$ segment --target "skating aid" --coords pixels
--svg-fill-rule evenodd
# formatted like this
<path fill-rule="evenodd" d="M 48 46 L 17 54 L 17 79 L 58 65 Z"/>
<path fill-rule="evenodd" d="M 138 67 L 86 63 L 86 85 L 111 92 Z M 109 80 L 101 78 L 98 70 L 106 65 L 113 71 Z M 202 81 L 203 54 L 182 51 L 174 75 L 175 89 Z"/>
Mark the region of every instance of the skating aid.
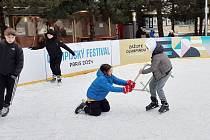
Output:
<path fill-rule="evenodd" d="M 152 77 L 151 77 L 148 82 L 144 85 L 143 82 L 139 82 L 143 85 L 143 88 L 141 89 L 134 89 L 132 90 L 139 91 L 143 91 L 150 92 L 148 88 L 147 87 L 147 86 L 150 82 L 152 79 Z M 136 81 L 139 77 L 141 74 L 138 73 L 138 74 L 134 80 L 135 83 Z M 143 70 L 147 67 L 152 65 L 148 64 L 145 64 L 143 68 Z"/>
<path fill-rule="evenodd" d="M 153 76 L 150 76 L 152 77 L 148 80 L 146 84 L 145 84 L 142 82 L 139 83 L 144 87 L 141 89 L 134 89 L 132 90 L 139 91 L 145 91 L 149 93 L 150 93 L 150 91 L 147 87 L 151 80 L 152 80 Z M 147 67 L 152 65 L 148 64 L 145 64 L 143 68 L 143 70 Z M 137 79 L 138 79 L 140 75 L 139 72 L 134 81 L 135 83 Z M 171 78 L 175 78 L 174 77 L 171 73 L 170 76 Z"/>
<path fill-rule="evenodd" d="M 135 83 L 137 79 L 138 79 L 140 75 L 138 72 L 138 74 L 134 80 Z M 150 64 L 146 64 L 145 66 L 144 64 L 143 70 L 148 66 L 152 66 Z"/>

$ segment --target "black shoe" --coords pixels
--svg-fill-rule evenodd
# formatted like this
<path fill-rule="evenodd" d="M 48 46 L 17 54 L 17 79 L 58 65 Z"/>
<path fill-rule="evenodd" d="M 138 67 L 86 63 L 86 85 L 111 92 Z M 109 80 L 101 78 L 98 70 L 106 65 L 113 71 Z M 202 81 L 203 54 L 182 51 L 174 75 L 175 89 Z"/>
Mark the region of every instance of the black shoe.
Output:
<path fill-rule="evenodd" d="M 169 111 L 169 104 L 167 102 L 163 102 L 160 109 L 158 111 L 161 113 L 165 113 L 163 112 Z"/>
<path fill-rule="evenodd" d="M 151 97 L 151 103 L 147 106 L 146 107 L 146 111 L 148 111 L 155 108 L 159 107 L 158 102 L 158 101 L 155 97 Z"/>
<path fill-rule="evenodd" d="M 0 111 L 0 117 L 6 117 L 8 115 L 9 111 L 9 107 L 5 107 L 1 110 Z"/>
<path fill-rule="evenodd" d="M 83 101 L 77 108 L 76 107 L 75 114 L 81 113 L 80 112 L 84 111 L 84 109 L 86 106 L 86 102 Z"/>

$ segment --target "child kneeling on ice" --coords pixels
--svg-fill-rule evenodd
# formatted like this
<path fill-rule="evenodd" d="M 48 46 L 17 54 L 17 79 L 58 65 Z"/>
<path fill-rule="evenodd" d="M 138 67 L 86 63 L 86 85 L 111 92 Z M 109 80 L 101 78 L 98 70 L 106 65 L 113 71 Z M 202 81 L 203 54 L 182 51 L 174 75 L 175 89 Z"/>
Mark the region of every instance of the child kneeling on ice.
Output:
<path fill-rule="evenodd" d="M 88 89 L 87 94 L 87 101 L 82 103 L 76 108 L 75 113 L 77 114 L 83 111 L 87 114 L 94 116 L 100 116 L 101 114 L 101 112 L 107 112 L 110 110 L 110 106 L 109 103 L 106 98 L 109 92 L 121 92 L 126 94 L 132 91 L 135 86 L 135 84 L 134 82 L 130 80 L 126 81 L 118 78 L 113 75 L 112 72 L 112 66 L 111 66 L 108 64 L 102 64 L 100 68 L 97 73 L 97 78 L 93 81 L 91 85 Z M 123 87 L 114 87 L 113 84 L 120 85 L 125 86 Z"/>
<path fill-rule="evenodd" d="M 159 110 L 160 114 L 169 110 L 169 105 L 165 96 L 163 89 L 167 81 L 171 74 L 172 66 L 170 60 L 167 55 L 163 52 L 164 50 L 162 46 L 163 45 L 157 44 L 155 40 L 150 40 L 150 43 L 149 41 L 148 46 L 146 42 L 147 49 L 148 48 L 152 53 L 152 63 L 150 68 L 146 69 L 140 69 L 139 73 L 142 74 L 154 73 L 153 74 L 152 80 L 151 80 L 149 85 L 151 97 L 151 103 L 147 106 L 146 107 L 146 111 L 148 111 L 155 108 L 159 106 L 158 103 L 156 92 L 157 92 L 158 95 L 162 105 Z"/>

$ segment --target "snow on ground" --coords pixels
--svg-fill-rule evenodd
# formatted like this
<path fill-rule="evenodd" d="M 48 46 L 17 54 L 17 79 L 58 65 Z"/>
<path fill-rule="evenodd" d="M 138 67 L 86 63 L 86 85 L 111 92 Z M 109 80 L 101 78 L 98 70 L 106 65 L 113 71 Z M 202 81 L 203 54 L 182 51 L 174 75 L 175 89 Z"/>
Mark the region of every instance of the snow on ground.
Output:
<path fill-rule="evenodd" d="M 81 99 L 86 97 L 86 90 L 95 77 L 94 73 L 63 79 L 63 83 L 60 87 L 46 82 L 18 88 L 10 113 L 6 118 L 0 118 L 0 140 L 210 140 L 210 94 L 209 90 L 210 86 L 210 59 L 196 59 L 174 59 L 173 62 L 174 69 L 173 70 L 174 79 L 170 78 L 165 89 L 170 107 L 170 111 L 160 115 L 158 109 L 148 112 L 145 111 L 145 106 L 150 103 L 149 94 L 145 92 L 134 91 L 128 95 L 120 93 L 110 93 L 107 98 L 110 102 L 111 108 L 111 112 L 102 114 L 100 117 L 94 117 L 83 114 L 77 115 L 74 114 L 74 109 L 81 101 Z M 134 79 L 139 69 L 143 64 L 133 64 L 114 68 L 115 75 L 125 79 Z M 139 82 L 143 79 L 144 83 L 151 75 L 140 77 L 137 82 L 137 86 L 140 86 Z"/>

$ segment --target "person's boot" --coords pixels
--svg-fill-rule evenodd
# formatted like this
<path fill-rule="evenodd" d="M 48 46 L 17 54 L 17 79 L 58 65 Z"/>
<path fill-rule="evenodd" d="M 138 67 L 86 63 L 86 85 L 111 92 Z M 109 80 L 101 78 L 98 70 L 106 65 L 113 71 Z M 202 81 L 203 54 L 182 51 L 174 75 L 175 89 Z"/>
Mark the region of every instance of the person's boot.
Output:
<path fill-rule="evenodd" d="M 57 77 L 57 83 L 62 83 L 62 80 L 60 75 L 58 76 Z"/>
<path fill-rule="evenodd" d="M 0 117 L 6 117 L 8 115 L 9 111 L 9 107 L 3 107 L 2 111 L 1 109 L 0 112 Z"/>
<path fill-rule="evenodd" d="M 165 113 L 163 112 L 169 111 L 169 104 L 165 101 L 161 101 L 162 104 L 160 109 L 158 111 L 161 113 Z"/>
<path fill-rule="evenodd" d="M 83 102 L 79 105 L 78 106 L 75 110 L 75 114 L 79 114 L 80 112 L 84 111 L 84 109 L 87 105 L 86 106 L 86 101 L 84 100 L 81 101 Z"/>
<path fill-rule="evenodd" d="M 158 99 L 157 101 L 156 97 L 152 97 L 151 95 L 151 103 L 147 106 L 146 107 L 146 111 L 148 111 L 153 109 L 159 107 L 158 103 Z"/>

